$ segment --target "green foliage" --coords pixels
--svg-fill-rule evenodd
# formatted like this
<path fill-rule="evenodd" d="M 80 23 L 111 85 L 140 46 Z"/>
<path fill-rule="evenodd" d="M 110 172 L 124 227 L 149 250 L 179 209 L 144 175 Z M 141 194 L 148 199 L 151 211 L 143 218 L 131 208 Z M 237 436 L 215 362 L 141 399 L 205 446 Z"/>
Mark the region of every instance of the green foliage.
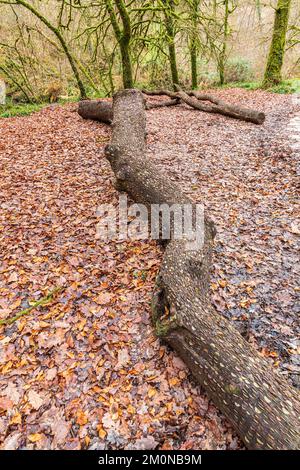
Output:
<path fill-rule="evenodd" d="M 258 54 L 266 55 L 260 44 L 271 37 L 271 31 L 265 31 L 260 22 L 260 30 L 253 29 L 253 40 L 247 33 L 247 29 L 258 26 L 255 21 L 247 26 L 242 22 L 240 32 L 235 27 L 243 12 L 237 0 L 206 2 L 199 0 L 159 0 L 136 2 L 109 0 L 84 1 L 80 3 L 66 2 L 15 0 L 16 6 L 12 9 L 9 2 L 0 0 L 1 13 L 6 20 L 0 32 L 0 75 L 5 79 L 10 97 L 19 103 L 58 102 L 62 99 L 76 101 L 79 87 L 82 96 L 96 97 L 109 96 L 122 87 L 172 88 L 174 82 L 180 82 L 183 88 L 215 86 L 221 83 L 251 82 L 253 75 L 251 67 L 245 58 L 232 58 L 235 52 L 249 58 L 256 64 L 255 77 L 261 75 L 264 60 L 258 61 Z M 298 43 L 297 34 L 299 30 L 294 4 L 291 17 L 294 23 L 288 26 L 294 33 L 286 36 L 292 42 L 296 48 Z M 256 1 L 258 15 L 262 10 L 268 26 L 270 17 L 273 21 L 274 12 L 267 7 Z M 284 70 L 298 70 L 290 63 L 288 58 Z M 266 88 L 278 84 L 279 80 L 266 83 Z M 275 0 L 286 5 L 291 0 Z M 298 60 L 299 54 L 294 53 L 292 61 Z M 286 50 L 291 50 L 291 43 L 287 42 Z M 275 29 L 282 30 L 280 22 Z M 277 89 L 283 90 L 280 84 Z"/>
<path fill-rule="evenodd" d="M 199 76 L 199 81 L 200 85 L 201 83 L 209 86 L 216 86 L 219 82 L 219 74 L 215 71 L 213 71 L 203 70 Z"/>
<path fill-rule="evenodd" d="M 12 324 L 22 317 L 29 314 L 33 310 L 41 306 L 45 306 L 49 304 L 53 299 L 57 293 L 61 292 L 64 289 L 61 287 L 57 287 L 48 293 L 46 296 L 35 302 L 29 307 L 19 312 L 14 316 L 10 317 L 0 320 L 0 325 L 8 325 Z"/>
<path fill-rule="evenodd" d="M 0 105 L 0 118 L 9 118 L 19 116 L 27 116 L 31 114 L 40 110 L 49 105 L 49 101 L 42 100 L 36 103 L 15 102 L 10 97 L 5 105 Z M 66 103 L 77 102 L 78 100 L 78 94 L 75 87 L 69 87 L 67 96 L 62 96 L 58 99 L 57 103 L 62 105 Z M 103 98 L 108 95 L 104 92 L 95 92 L 95 90 L 87 88 L 89 94 L 92 99 Z"/>
<path fill-rule="evenodd" d="M 245 82 L 250 81 L 253 77 L 253 73 L 251 65 L 247 60 L 243 58 L 238 57 L 227 61 L 225 72 L 225 83 L 238 82 Z"/>
<path fill-rule="evenodd" d="M 266 91 L 273 93 L 285 94 L 289 94 L 300 93 L 300 79 L 288 79 L 290 80 L 285 80 L 281 82 L 277 85 L 269 88 Z M 243 88 L 249 90 L 256 90 L 262 88 L 262 84 L 258 82 L 232 82 L 232 83 L 225 85 L 224 88 Z"/>
<path fill-rule="evenodd" d="M 288 80 L 285 80 L 276 85 L 271 88 L 267 90 L 270 91 L 274 93 L 285 94 L 289 94 L 300 93 L 300 79 L 292 79 Z"/>
<path fill-rule="evenodd" d="M 224 85 L 222 88 L 241 88 L 249 90 L 256 90 L 260 88 L 261 87 L 259 82 L 242 82 L 236 81 L 238 82 L 232 82 Z"/>
<path fill-rule="evenodd" d="M 0 105 L 0 118 L 8 118 L 18 116 L 26 116 L 38 111 L 47 105 L 46 103 L 21 103 L 15 104 L 11 102 L 9 102 L 5 105 Z"/>

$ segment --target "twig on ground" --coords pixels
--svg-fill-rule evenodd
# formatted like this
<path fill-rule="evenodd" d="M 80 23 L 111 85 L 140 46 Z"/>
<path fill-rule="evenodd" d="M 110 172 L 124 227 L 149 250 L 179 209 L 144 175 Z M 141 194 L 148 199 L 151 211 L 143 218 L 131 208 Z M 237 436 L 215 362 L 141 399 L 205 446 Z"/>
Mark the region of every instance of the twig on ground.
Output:
<path fill-rule="evenodd" d="M 13 323 L 19 319 L 19 318 L 28 314 L 33 310 L 41 306 L 45 306 L 46 305 L 51 301 L 52 301 L 54 296 L 56 294 L 64 289 L 63 287 L 57 287 L 50 291 L 48 295 L 42 298 L 37 301 L 31 306 L 28 308 L 23 310 L 18 313 L 13 317 L 1 320 L 0 321 L 0 325 L 9 325 Z"/>

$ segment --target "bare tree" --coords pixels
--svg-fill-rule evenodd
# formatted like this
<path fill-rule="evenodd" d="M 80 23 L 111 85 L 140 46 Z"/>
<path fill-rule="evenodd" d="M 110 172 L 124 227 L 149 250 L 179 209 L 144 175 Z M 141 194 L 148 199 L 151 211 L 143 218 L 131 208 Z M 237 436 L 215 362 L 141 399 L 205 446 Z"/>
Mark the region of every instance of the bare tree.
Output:
<path fill-rule="evenodd" d="M 84 85 L 82 81 L 77 67 L 76 62 L 59 28 L 55 26 L 33 6 L 29 3 L 24 0 L 0 0 L 0 4 L 13 5 L 21 5 L 29 11 L 36 17 L 51 31 L 52 31 L 60 43 L 63 50 L 69 62 L 75 77 L 80 93 L 80 98 L 84 99 L 87 97 Z"/>

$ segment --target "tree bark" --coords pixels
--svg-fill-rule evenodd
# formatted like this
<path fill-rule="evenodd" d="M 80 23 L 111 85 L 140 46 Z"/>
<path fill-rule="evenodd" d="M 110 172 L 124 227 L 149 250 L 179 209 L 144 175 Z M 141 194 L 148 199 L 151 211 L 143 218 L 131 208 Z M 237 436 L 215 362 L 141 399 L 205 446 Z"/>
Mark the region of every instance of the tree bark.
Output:
<path fill-rule="evenodd" d="M 173 85 L 175 90 L 175 85 L 179 83 L 179 77 L 177 63 L 175 43 L 175 37 L 174 16 L 173 18 L 174 13 L 175 5 L 173 0 L 163 0 L 163 4 L 165 5 L 164 13 L 165 19 L 165 25 L 168 43 L 169 57 L 170 68 L 172 80 Z"/>
<path fill-rule="evenodd" d="M 190 45 L 190 53 L 191 75 L 191 85 L 192 89 L 197 89 L 198 83 L 197 63 L 198 43 L 199 38 L 198 31 L 198 25 L 199 21 L 198 12 L 199 8 L 200 0 L 193 0 L 190 4 L 191 14 L 191 22 Z"/>
<path fill-rule="evenodd" d="M 198 382 L 203 386 L 214 402 L 230 421 L 249 449 L 300 449 L 300 428 L 299 424 L 300 408 L 298 392 L 289 386 L 285 380 L 278 375 L 258 353 L 235 329 L 230 322 L 218 314 L 211 304 L 209 298 L 209 275 L 215 230 L 213 224 L 207 216 L 204 220 L 204 243 L 201 249 L 190 251 L 186 249 L 186 241 L 172 239 L 168 242 L 153 298 L 153 319 L 157 334 L 173 347 L 185 361 Z M 182 190 L 150 161 L 145 159 L 146 151 L 145 137 L 146 131 L 145 107 L 142 93 L 136 90 L 125 90 L 115 95 L 113 104 L 114 118 L 111 143 L 106 148 L 106 155 L 116 176 L 116 187 L 121 191 L 126 191 L 136 202 L 146 204 L 193 204 L 191 200 L 182 194 Z"/>
<path fill-rule="evenodd" d="M 291 0 L 278 0 L 275 13 L 273 32 L 267 63 L 264 75 L 263 85 L 264 89 L 273 86 L 281 82 L 281 71 L 283 62 L 288 24 L 291 2 Z"/>
<path fill-rule="evenodd" d="M 107 101 L 99 100 L 84 100 L 79 103 L 78 110 L 78 114 L 85 119 L 90 119 L 109 124 L 111 124 L 113 117 L 113 112 L 112 103 Z"/>
<path fill-rule="evenodd" d="M 223 29 L 224 27 L 223 34 L 223 40 L 220 53 L 217 61 L 219 74 L 219 82 L 222 86 L 225 82 L 225 67 L 227 51 L 227 43 L 229 31 L 229 14 L 230 16 L 229 7 L 229 0 L 224 0 L 224 9 Z"/>
<path fill-rule="evenodd" d="M 114 9 L 114 5 L 111 0 L 106 0 L 105 2 L 109 15 L 110 19 L 114 32 L 116 38 L 118 43 L 121 55 L 122 67 L 123 82 L 124 88 L 129 88 L 133 86 L 134 79 L 133 78 L 131 55 L 131 49 L 130 45 L 132 32 L 131 27 L 130 15 L 128 13 L 126 5 L 123 0 L 115 0 L 115 6 L 116 6 L 120 16 L 122 24 L 122 29 L 119 25 L 117 16 Z"/>
<path fill-rule="evenodd" d="M 173 99 L 177 98 L 192 107 L 203 112 L 215 113 L 241 120 L 251 122 L 257 124 L 262 124 L 265 119 L 265 113 L 241 107 L 236 105 L 232 105 L 225 102 L 210 95 L 204 94 L 194 91 L 187 93 L 183 92 L 177 85 L 177 92 L 174 92 L 166 90 L 151 91 L 143 90 L 143 93 L 148 95 L 163 96 L 163 95 L 168 96 Z M 209 104 L 203 104 L 203 100 L 211 102 Z"/>
<path fill-rule="evenodd" d="M 161 101 L 154 103 L 149 103 L 149 102 L 145 104 L 145 108 L 148 110 L 156 108 L 174 106 L 180 104 L 180 99 L 176 98 L 174 99 L 167 100 L 165 101 Z"/>

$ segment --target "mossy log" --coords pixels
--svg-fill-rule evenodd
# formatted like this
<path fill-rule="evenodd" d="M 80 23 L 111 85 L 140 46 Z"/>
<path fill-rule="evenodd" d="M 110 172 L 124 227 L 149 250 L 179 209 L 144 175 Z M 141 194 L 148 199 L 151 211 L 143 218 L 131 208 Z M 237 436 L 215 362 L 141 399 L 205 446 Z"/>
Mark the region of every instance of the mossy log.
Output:
<path fill-rule="evenodd" d="M 202 385 L 214 402 L 228 419 L 249 449 L 300 449 L 300 410 L 299 395 L 259 354 L 238 332 L 227 319 L 223 318 L 213 307 L 209 299 L 209 275 L 215 232 L 214 225 L 207 216 L 204 221 L 204 243 L 201 249 L 192 251 L 186 250 L 186 241 L 171 239 L 167 244 L 153 299 L 153 320 L 158 334 L 177 351 L 189 367 L 198 383 Z M 149 204 L 183 204 L 192 203 L 182 192 L 180 187 L 168 178 L 168 175 L 158 170 L 156 165 L 146 158 L 146 124 L 144 100 L 142 93 L 136 90 L 124 90 L 114 96 L 113 107 L 114 115 L 112 139 L 106 150 L 106 155 L 116 176 L 117 188 L 121 191 L 125 191 L 138 203 Z"/>

